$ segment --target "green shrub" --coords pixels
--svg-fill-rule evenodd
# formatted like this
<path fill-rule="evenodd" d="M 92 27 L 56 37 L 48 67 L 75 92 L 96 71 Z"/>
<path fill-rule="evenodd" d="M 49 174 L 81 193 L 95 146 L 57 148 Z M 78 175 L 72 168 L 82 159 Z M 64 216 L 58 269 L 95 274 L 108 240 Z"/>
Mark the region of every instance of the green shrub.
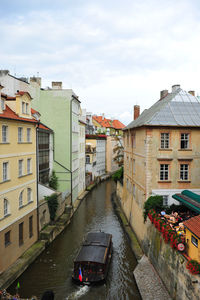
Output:
<path fill-rule="evenodd" d="M 160 210 L 159 211 L 163 209 L 163 196 L 158 195 L 154 196 L 150 196 L 144 204 L 144 209 L 143 214 L 144 218 L 144 222 L 146 222 L 146 220 L 149 210 L 154 209 L 156 211 Z"/>
<path fill-rule="evenodd" d="M 58 195 L 55 193 L 49 196 L 46 196 L 45 199 L 47 200 L 50 216 L 51 221 L 54 221 L 55 219 L 56 213 L 58 206 Z"/>
<path fill-rule="evenodd" d="M 113 178 L 116 183 L 119 179 L 119 181 L 123 180 L 123 167 L 120 168 L 120 169 L 115 172 L 112 176 L 112 180 Z"/>
<path fill-rule="evenodd" d="M 49 183 L 49 187 L 54 188 L 52 189 L 57 190 L 58 186 L 58 178 L 55 173 L 55 171 L 52 171 L 52 173 L 50 177 Z"/>

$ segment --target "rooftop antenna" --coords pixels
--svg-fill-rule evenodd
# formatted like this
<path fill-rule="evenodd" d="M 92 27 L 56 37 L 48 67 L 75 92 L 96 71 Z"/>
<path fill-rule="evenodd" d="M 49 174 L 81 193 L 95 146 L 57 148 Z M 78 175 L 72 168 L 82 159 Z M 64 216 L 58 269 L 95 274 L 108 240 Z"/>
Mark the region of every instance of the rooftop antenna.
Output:
<path fill-rule="evenodd" d="M 37 77 L 39 77 L 39 72 L 37 72 Z"/>

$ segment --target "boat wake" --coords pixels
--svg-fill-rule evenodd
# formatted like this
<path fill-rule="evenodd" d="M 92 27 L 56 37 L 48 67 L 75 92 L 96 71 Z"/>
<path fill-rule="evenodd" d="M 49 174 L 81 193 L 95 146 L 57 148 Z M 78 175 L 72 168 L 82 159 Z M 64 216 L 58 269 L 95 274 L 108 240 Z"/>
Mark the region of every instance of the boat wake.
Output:
<path fill-rule="evenodd" d="M 88 292 L 90 287 L 88 286 L 82 286 L 80 287 L 79 288 L 79 289 L 69 295 L 66 299 L 67 300 L 77 299 L 84 295 Z"/>

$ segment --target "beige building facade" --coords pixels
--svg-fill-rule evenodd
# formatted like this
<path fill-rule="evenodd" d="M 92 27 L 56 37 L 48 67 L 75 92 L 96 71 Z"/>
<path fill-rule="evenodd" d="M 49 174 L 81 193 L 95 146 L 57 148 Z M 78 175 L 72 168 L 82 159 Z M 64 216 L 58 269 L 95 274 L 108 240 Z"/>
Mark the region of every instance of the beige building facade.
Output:
<path fill-rule="evenodd" d="M 1 106 L 0 115 L 0 246 L 0 274 L 4 271 L 36 241 L 38 237 L 37 220 L 37 190 L 36 167 L 36 131 L 37 121 L 31 115 L 31 98 L 28 93 L 20 92 L 14 97 L 9 97 L 1 92 L 0 97 Z"/>
<path fill-rule="evenodd" d="M 161 98 L 150 109 L 146 110 L 140 115 L 138 106 L 136 106 L 134 114 L 135 120 L 128 125 L 124 131 L 124 183 L 122 201 L 123 208 L 129 221 L 136 233 L 140 241 L 144 240 L 146 232 L 146 227 L 143 221 L 143 207 L 146 200 L 152 195 L 163 195 L 163 204 L 168 206 L 174 203 L 178 204 L 172 197 L 173 193 L 178 193 L 185 189 L 189 189 L 200 194 L 200 146 L 199 142 L 200 130 L 200 104 L 197 98 L 192 94 L 184 91 L 177 85 L 172 87 L 172 93 L 165 92 L 164 97 L 161 91 Z"/>

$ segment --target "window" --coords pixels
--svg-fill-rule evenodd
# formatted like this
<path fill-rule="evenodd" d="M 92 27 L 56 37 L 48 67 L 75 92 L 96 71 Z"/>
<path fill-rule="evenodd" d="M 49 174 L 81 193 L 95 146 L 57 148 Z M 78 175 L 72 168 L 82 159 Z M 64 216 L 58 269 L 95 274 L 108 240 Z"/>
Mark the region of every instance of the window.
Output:
<path fill-rule="evenodd" d="M 2 143 L 7 143 L 8 141 L 8 126 L 4 125 L 2 127 Z"/>
<path fill-rule="evenodd" d="M 27 161 L 27 174 L 30 174 L 31 172 L 31 158 L 28 158 Z"/>
<path fill-rule="evenodd" d="M 169 147 L 169 133 L 161 133 L 161 149 L 168 149 Z"/>
<path fill-rule="evenodd" d="M 28 203 L 32 201 L 32 189 L 31 188 L 27 188 L 27 199 Z"/>
<path fill-rule="evenodd" d="M 23 243 L 23 222 L 19 224 L 19 245 L 20 247 Z"/>
<path fill-rule="evenodd" d="M 18 143 L 21 143 L 23 140 L 23 129 L 24 128 L 20 127 L 18 129 Z"/>
<path fill-rule="evenodd" d="M 163 206 L 168 206 L 168 195 L 163 195 Z"/>
<path fill-rule="evenodd" d="M 194 244 L 197 248 L 198 246 L 198 240 L 199 239 L 195 238 L 192 234 L 191 239 L 192 244 Z"/>
<path fill-rule="evenodd" d="M 133 195 L 135 198 L 135 184 L 133 184 Z"/>
<path fill-rule="evenodd" d="M 4 244 L 6 248 L 11 242 L 10 237 L 10 235 L 11 231 L 9 231 L 5 233 L 4 238 Z"/>
<path fill-rule="evenodd" d="M 4 199 L 4 217 L 8 215 L 9 211 L 9 204 L 7 199 Z"/>
<path fill-rule="evenodd" d="M 29 107 L 28 103 L 26 103 L 26 114 L 28 114 L 28 111 Z"/>
<path fill-rule="evenodd" d="M 189 178 L 189 165 L 187 164 L 181 164 L 180 167 L 180 180 L 188 180 Z"/>
<path fill-rule="evenodd" d="M 8 179 L 8 162 L 4 162 L 3 165 L 3 181 L 7 181 Z"/>
<path fill-rule="evenodd" d="M 23 205 L 23 191 L 21 191 L 19 197 L 19 207 L 20 209 Z"/>
<path fill-rule="evenodd" d="M 188 149 L 189 147 L 189 134 L 187 133 L 182 133 L 181 136 L 181 146 L 180 144 L 181 148 L 182 149 Z"/>
<path fill-rule="evenodd" d="M 22 102 L 22 113 L 25 114 L 25 102 Z"/>
<path fill-rule="evenodd" d="M 135 159 L 133 159 L 133 174 L 135 174 Z"/>
<path fill-rule="evenodd" d="M 23 176 L 23 160 L 19 160 L 18 163 L 18 175 L 19 177 Z"/>
<path fill-rule="evenodd" d="M 90 156 L 88 155 L 86 155 L 86 164 L 89 164 L 90 162 Z"/>
<path fill-rule="evenodd" d="M 168 180 L 169 178 L 169 165 L 167 164 L 161 164 L 160 167 L 160 179 L 161 181 Z"/>
<path fill-rule="evenodd" d="M 30 216 L 29 219 L 29 237 L 30 239 L 33 235 L 33 216 Z"/>
<path fill-rule="evenodd" d="M 27 128 L 27 142 L 31 142 L 31 128 Z"/>

